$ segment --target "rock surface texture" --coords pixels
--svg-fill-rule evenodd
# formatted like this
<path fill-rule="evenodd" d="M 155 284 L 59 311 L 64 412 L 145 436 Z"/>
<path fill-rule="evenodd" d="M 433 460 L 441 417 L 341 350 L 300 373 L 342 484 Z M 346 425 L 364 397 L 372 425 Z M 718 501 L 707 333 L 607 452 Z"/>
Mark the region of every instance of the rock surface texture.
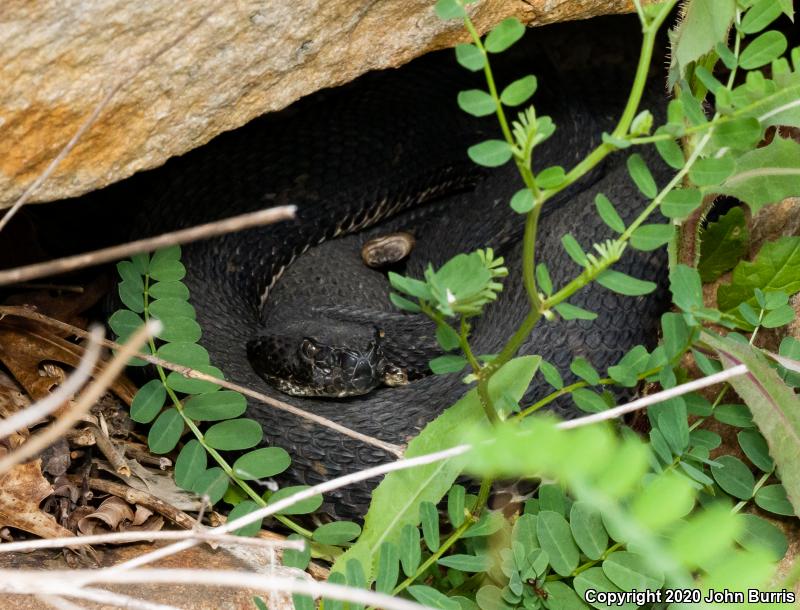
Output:
<path fill-rule="evenodd" d="M 259 0 L 200 2 L 97 0 L 4 0 L 0 16 L 0 195 L 0 208 L 9 206 L 60 151 L 107 93 L 122 83 L 96 121 L 32 200 L 45 201 L 78 195 L 163 163 L 167 159 L 201 145 L 220 133 L 240 126 L 258 115 L 281 108 L 318 89 L 342 84 L 369 70 L 398 66 L 423 53 L 455 44 L 465 37 L 458 21 L 442 22 L 433 15 L 433 0 Z M 630 10 L 629 0 L 484 0 L 469 7 L 481 31 L 512 15 L 534 25 Z M 173 46 L 153 61 L 155 52 L 172 42 Z"/>

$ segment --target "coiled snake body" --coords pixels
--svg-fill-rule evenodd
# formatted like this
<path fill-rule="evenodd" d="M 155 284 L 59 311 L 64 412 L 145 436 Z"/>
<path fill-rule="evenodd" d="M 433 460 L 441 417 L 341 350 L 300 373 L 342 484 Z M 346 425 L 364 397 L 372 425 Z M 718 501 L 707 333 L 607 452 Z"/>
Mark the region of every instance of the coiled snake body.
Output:
<path fill-rule="evenodd" d="M 138 232 L 160 231 L 179 217 L 183 225 L 283 203 L 298 205 L 298 220 L 201 242 L 184 248 L 186 279 L 212 361 L 233 381 L 285 399 L 254 372 L 245 350 L 249 341 L 279 329 L 300 339 L 316 329 L 382 327 L 389 342 L 412 357 L 434 346 L 431 327 L 425 320 L 398 314 L 389 303 L 387 278 L 363 265 L 357 253 L 368 237 L 401 228 L 414 234 L 417 243 L 403 271 L 418 278 L 429 261 L 437 267 L 458 253 L 489 246 L 506 259 L 510 272 L 500 299 L 474 324 L 473 341 L 477 353 L 495 354 L 524 317 L 529 303 L 520 281 L 522 218 L 509 208 L 509 198 L 522 186 L 513 163 L 483 175 L 465 156 L 467 146 L 499 134 L 494 119 L 475 121 L 456 108 L 457 91 L 482 85 L 455 64 L 451 51 L 417 61 L 398 71 L 367 75 L 347 87 L 311 96 L 278 115 L 260 119 L 154 171 L 133 178 L 123 189 L 144 207 Z M 535 44 L 524 43 L 497 64 L 498 78 L 506 82 L 532 71 L 538 75 L 537 113 L 551 115 L 558 128 L 554 136 L 537 150 L 536 168 L 557 164 L 569 168 L 581 159 L 621 110 L 633 66 L 628 49 L 621 51 L 623 64 L 580 67 L 572 72 L 554 69 Z M 520 351 L 540 354 L 569 378 L 569 362 L 580 354 L 602 371 L 634 345 L 651 341 L 664 305 L 662 291 L 648 297 L 625 298 L 593 284 L 574 296 L 570 302 L 598 313 L 596 321 L 541 322 Z M 460 375 L 427 376 L 401 387 L 377 389 L 364 395 L 338 400 L 316 398 L 290 399 L 298 406 L 385 441 L 402 444 L 466 391 Z M 540 222 L 536 259 L 547 263 L 555 286 L 562 285 L 581 270 L 566 257 L 559 240 L 568 231 L 587 249 L 612 235 L 597 214 L 592 200 L 599 189 L 613 198 L 624 221 L 631 221 L 644 202 L 627 175 L 623 160 L 618 158 L 548 203 Z M 248 414 L 262 423 L 266 442 L 286 448 L 294 462 L 283 482 L 313 484 L 393 458 L 381 450 L 252 401 Z M 664 276 L 665 254 L 627 251 L 615 268 L 637 277 L 660 280 Z M 349 487 L 326 497 L 326 510 L 342 515 L 362 514 L 369 500 L 368 487 Z M 560 27 L 544 35 L 544 46 L 569 43 L 585 36 L 586 25 Z M 537 377 L 523 399 L 523 405 L 547 393 L 547 386 Z M 572 412 L 569 402 L 554 406 L 564 414 Z M 648 157 L 658 179 L 662 170 Z"/>

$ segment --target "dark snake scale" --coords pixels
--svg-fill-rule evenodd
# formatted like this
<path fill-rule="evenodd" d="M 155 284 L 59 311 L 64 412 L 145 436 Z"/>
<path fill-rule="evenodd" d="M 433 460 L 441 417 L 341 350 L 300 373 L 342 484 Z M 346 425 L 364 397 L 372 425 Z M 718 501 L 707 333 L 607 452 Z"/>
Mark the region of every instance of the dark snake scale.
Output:
<path fill-rule="evenodd" d="M 282 112 L 266 116 L 164 165 L 95 194 L 107 199 L 136 201 L 138 212 L 133 232 L 143 234 L 281 204 L 298 205 L 297 220 L 184 246 L 185 279 L 203 331 L 201 342 L 230 380 L 265 392 L 366 434 L 398 445 L 406 442 L 467 390 L 459 374 L 426 376 L 401 387 L 381 387 L 365 395 L 343 399 L 289 398 L 267 385 L 252 369 L 245 350 L 248 342 L 277 328 L 304 331 L 311 324 L 356 324 L 386 330 L 387 349 L 411 358 L 427 355 L 434 344 L 430 324 L 413 316 L 402 316 L 389 304 L 386 276 L 363 265 L 359 248 L 367 239 L 400 229 L 413 235 L 417 243 L 402 271 L 419 278 L 428 262 L 439 266 L 455 254 L 489 246 L 505 258 L 510 271 L 500 298 L 476 322 L 472 340 L 477 353 L 496 353 L 526 315 L 527 299 L 520 280 L 522 217 L 510 210 L 509 199 L 522 185 L 512 162 L 497 170 L 481 171 L 465 156 L 467 147 L 488 137 L 500 137 L 495 117 L 473 119 L 456 108 L 458 90 L 485 86 L 480 74 L 470 74 L 457 65 L 450 49 L 415 61 L 399 70 L 368 74 L 347 86 L 314 94 Z M 539 115 L 550 114 L 559 129 L 537 152 L 534 167 L 573 166 L 598 142 L 601 131 L 610 131 L 623 106 L 634 70 L 639 37 L 636 19 L 605 19 L 590 23 L 568 24 L 531 31 L 512 51 L 494 59 L 498 80 L 504 84 L 533 71 L 540 82 L 534 101 Z M 540 322 L 519 352 L 540 354 L 570 380 L 569 364 L 575 356 L 585 356 L 601 373 L 635 344 L 653 345 L 664 307 L 665 253 L 628 250 L 614 269 L 659 282 L 659 291 L 646 297 L 626 298 L 593 284 L 569 300 L 598 314 L 596 321 Z M 596 213 L 593 197 L 601 190 L 613 200 L 625 222 L 633 220 L 646 203 L 626 173 L 624 151 L 547 204 L 540 223 L 536 260 L 547 262 L 554 285 L 561 286 L 581 271 L 563 251 L 559 238 L 569 231 L 587 250 L 613 235 Z M 248 414 L 263 425 L 265 444 L 285 447 L 294 462 L 280 484 L 313 484 L 394 459 L 382 450 L 250 400 Z M 363 516 L 374 483 L 338 490 L 325 498 L 324 510 L 339 516 Z M 657 76 L 644 103 L 658 117 L 666 102 Z M 538 375 L 521 402 L 527 405 L 551 391 Z M 660 185 L 668 175 L 651 152 L 642 151 Z M 575 408 L 568 398 L 553 405 L 562 416 L 575 416 Z"/>

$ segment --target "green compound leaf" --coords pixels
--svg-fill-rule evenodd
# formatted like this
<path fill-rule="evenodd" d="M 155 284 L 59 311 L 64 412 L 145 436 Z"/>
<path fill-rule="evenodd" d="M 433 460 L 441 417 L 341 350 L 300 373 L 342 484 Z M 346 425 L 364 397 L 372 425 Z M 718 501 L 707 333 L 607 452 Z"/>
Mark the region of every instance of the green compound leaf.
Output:
<path fill-rule="evenodd" d="M 746 70 L 750 70 L 764 66 L 783 54 L 789 46 L 785 36 L 779 32 L 772 30 L 764 33 L 760 35 L 749 44 L 742 52 L 739 59 L 739 65 Z"/>
<path fill-rule="evenodd" d="M 537 517 L 537 537 L 543 551 L 547 552 L 553 571 L 562 576 L 570 576 L 573 570 L 579 565 L 579 552 L 571 533 L 569 525 L 563 516 L 553 511 L 541 511 Z"/>
<path fill-rule="evenodd" d="M 600 376 L 594 367 L 585 358 L 577 357 L 572 362 L 570 365 L 570 370 L 577 376 L 588 383 L 590 385 L 598 385 L 600 381 Z"/>
<path fill-rule="evenodd" d="M 769 145 L 745 153 L 736 159 L 735 163 L 731 160 L 730 172 L 723 179 L 705 183 L 719 185 L 708 190 L 712 192 L 729 195 L 746 202 L 755 214 L 765 205 L 780 201 L 788 197 L 800 195 L 800 143 L 790 139 L 776 136 Z"/>
<path fill-rule="evenodd" d="M 655 197 L 658 191 L 657 186 L 653 177 L 643 158 L 637 152 L 628 157 L 627 162 L 627 167 L 632 179 L 641 192 L 648 198 L 651 199 Z"/>
<path fill-rule="evenodd" d="M 689 177 L 694 184 L 698 186 L 712 186 L 721 184 L 734 173 L 735 167 L 735 163 L 733 159 L 729 154 L 719 158 L 709 158 L 699 159 L 694 163 L 689 171 Z"/>
<path fill-rule="evenodd" d="M 174 470 L 174 476 L 176 484 L 182 489 L 191 490 L 202 473 L 206 472 L 207 462 L 207 454 L 205 449 L 198 440 L 192 439 L 183 446 L 176 460 Z"/>
<path fill-rule="evenodd" d="M 734 207 L 721 217 L 717 222 L 709 223 L 708 227 L 701 235 L 701 253 L 698 268 L 702 281 L 706 283 L 714 281 L 724 273 L 732 269 L 747 251 L 749 240 L 749 235 L 743 210 L 739 207 Z"/>
<path fill-rule="evenodd" d="M 569 523 L 573 537 L 581 551 L 591 560 L 598 560 L 605 552 L 608 545 L 608 535 L 603 524 L 599 510 L 587 502 L 574 502 L 571 508 Z"/>
<path fill-rule="evenodd" d="M 233 465 L 234 474 L 239 478 L 245 480 L 253 480 L 271 477 L 285 471 L 289 466 L 291 462 L 290 456 L 283 448 L 277 447 L 265 447 L 250 452 L 238 458 Z"/>
<path fill-rule="evenodd" d="M 800 237 L 788 236 L 764 244 L 753 262 L 743 261 L 739 262 L 734 269 L 731 284 L 720 285 L 717 292 L 718 307 L 721 311 L 731 313 L 741 302 L 746 302 L 752 306 L 757 306 L 754 290 L 758 288 L 765 292 L 781 292 L 790 295 L 800 290 Z"/>
<path fill-rule="evenodd" d="M 194 421 L 215 421 L 236 418 L 245 412 L 247 405 L 245 397 L 236 391 L 221 390 L 205 394 L 200 394 L 193 396 L 186 402 L 184 410 L 185 415 Z"/>
<path fill-rule="evenodd" d="M 595 203 L 598 213 L 605 224 L 618 233 L 624 232 L 626 227 L 623 221 L 617 212 L 612 202 L 602 193 L 598 193 L 595 199 Z"/>
<path fill-rule="evenodd" d="M 504 51 L 512 45 L 522 37 L 525 31 L 524 25 L 516 18 L 510 17 L 499 23 L 487 36 L 484 43 L 486 50 L 492 53 L 500 53 Z"/>
<path fill-rule="evenodd" d="M 348 521 L 336 521 L 322 525 L 313 532 L 312 539 L 322 544 L 339 545 L 349 542 L 357 538 L 361 531 L 361 527 L 356 523 Z"/>
<path fill-rule="evenodd" d="M 566 320 L 582 319 L 583 320 L 593 320 L 597 318 L 597 314 L 566 302 L 562 302 L 553 308 Z"/>
<path fill-rule="evenodd" d="M 155 379 L 148 382 L 138 390 L 131 404 L 130 416 L 133 421 L 140 423 L 148 423 L 156 417 L 164 405 L 166 398 L 166 390 L 160 379 Z"/>
<path fill-rule="evenodd" d="M 455 52 L 458 63 L 463 67 L 474 72 L 483 69 L 486 64 L 487 58 L 484 52 L 473 44 L 462 43 L 455 46 Z"/>
<path fill-rule="evenodd" d="M 194 484 L 192 490 L 199 495 L 208 495 L 211 506 L 217 503 L 224 495 L 228 487 L 230 480 L 224 471 L 219 467 L 212 467 L 199 475 Z"/>
<path fill-rule="evenodd" d="M 167 281 L 157 282 L 151 285 L 148 290 L 150 296 L 155 299 L 170 298 L 174 298 L 188 300 L 190 295 L 187 286 L 180 281 L 174 280 L 172 281 Z"/>
<path fill-rule="evenodd" d="M 178 411 L 174 408 L 169 408 L 161 413 L 151 427 L 148 436 L 148 445 L 152 453 L 157 454 L 164 454 L 173 450 L 177 444 L 183 431 L 184 423 L 183 419 Z"/>
<path fill-rule="evenodd" d="M 582 572 L 575 577 L 573 581 L 573 585 L 576 591 L 582 599 L 586 599 L 587 591 L 592 590 L 599 593 L 619 593 L 622 591 L 608 579 L 600 567 L 592 567 Z M 634 610 L 638 607 L 632 603 L 625 603 L 625 604 L 613 606 L 624 610 Z M 592 602 L 592 606 L 601 610 L 606 610 L 610 607 L 605 604 L 598 602 Z"/>
<path fill-rule="evenodd" d="M 241 418 L 218 423 L 210 427 L 205 434 L 205 439 L 208 445 L 216 449 L 225 450 L 241 450 L 256 446 L 263 438 L 263 429 L 257 421 L 251 419 Z"/>
<path fill-rule="evenodd" d="M 512 151 L 510 146 L 505 140 L 491 139 L 469 147 L 468 151 L 468 155 L 472 161 L 479 165 L 492 168 L 502 166 L 512 158 Z"/>
<path fill-rule="evenodd" d="M 244 500 L 235 506 L 228 515 L 228 521 L 233 521 L 257 510 L 261 507 L 252 500 Z M 255 536 L 260 530 L 263 519 L 259 519 L 233 531 L 233 534 L 241 536 Z"/>
<path fill-rule="evenodd" d="M 220 387 L 213 382 L 197 379 L 185 377 L 180 372 L 172 371 L 167 377 L 167 386 L 177 392 L 189 394 L 198 394 L 209 393 L 219 391 Z M 201 372 L 220 379 L 224 379 L 223 372 L 214 366 L 206 365 L 192 367 Z"/>
<path fill-rule="evenodd" d="M 629 296 L 641 296 L 653 292 L 657 287 L 655 283 L 638 279 L 614 270 L 609 269 L 601 273 L 597 278 L 597 282 L 604 287 L 617 293 Z"/>
<path fill-rule="evenodd" d="M 743 529 L 736 537 L 736 541 L 745 548 L 749 550 L 767 549 L 775 562 L 784 557 L 788 548 L 788 541 L 785 534 L 778 527 L 766 520 L 754 514 L 742 514 L 742 520 L 744 524 Z"/>
<path fill-rule="evenodd" d="M 311 513 L 317 510 L 322 504 L 323 499 L 321 495 L 316 495 L 300 501 L 279 511 L 275 514 L 286 515 L 294 515 Z M 273 504 L 281 500 L 308 489 L 308 486 L 292 486 L 281 488 L 266 499 L 268 504 Z"/>
<path fill-rule="evenodd" d="M 618 551 L 609 555 L 602 564 L 603 573 L 617 586 L 625 591 L 649 589 L 654 590 L 660 589 L 664 583 L 664 574 L 650 568 L 644 556 L 625 551 Z"/>
<path fill-rule="evenodd" d="M 674 189 L 667 194 L 662 201 L 661 206 L 661 212 L 666 216 L 673 219 L 682 219 L 688 216 L 699 207 L 702 201 L 702 194 L 699 190 L 693 189 Z"/>
<path fill-rule="evenodd" d="M 488 93 L 482 90 L 474 89 L 459 92 L 457 99 L 458 104 L 461 109 L 469 114 L 478 117 L 486 116 L 495 112 L 496 108 L 496 104 L 494 98 Z"/>
<path fill-rule="evenodd" d="M 793 508 L 787 497 L 786 491 L 783 485 L 777 484 L 764 486 L 755 493 L 755 503 L 761 508 L 772 513 L 787 516 L 796 516 Z"/>
<path fill-rule="evenodd" d="M 715 458 L 716 465 L 711 468 L 712 474 L 718 485 L 726 492 L 739 499 L 746 500 L 752 497 L 755 484 L 755 479 L 749 468 L 740 460 L 734 456 L 726 455 Z"/>
<path fill-rule="evenodd" d="M 386 593 L 391 593 L 395 586 L 399 575 L 399 553 L 395 544 L 385 542 L 380 547 L 377 567 L 375 588 L 377 592 Z"/>
<path fill-rule="evenodd" d="M 633 231 L 630 242 L 633 247 L 639 250 L 646 251 L 656 250 L 670 241 L 674 233 L 675 229 L 674 225 L 668 224 L 643 224 Z"/>
<path fill-rule="evenodd" d="M 513 82 L 506 87 L 502 92 L 500 98 L 503 104 L 507 106 L 517 106 L 525 102 L 535 93 L 537 86 L 537 81 L 536 77 L 532 75 L 528 75 Z"/>
<path fill-rule="evenodd" d="M 161 339 L 168 342 L 187 342 L 192 343 L 197 342 L 200 338 L 202 333 L 200 325 L 191 317 L 178 315 L 173 316 L 171 315 L 163 318 L 159 318 L 163 325 L 162 329 L 156 336 Z"/>
<path fill-rule="evenodd" d="M 767 443 L 763 436 L 756 430 L 742 430 L 737 435 L 737 439 L 740 447 L 749 460 L 757 467 L 764 472 L 771 472 L 774 468 L 774 462 L 770 456 Z"/>
<path fill-rule="evenodd" d="M 455 0 L 437 0 L 434 8 L 437 16 L 441 19 L 446 20 L 466 17 L 466 12 L 461 4 Z"/>

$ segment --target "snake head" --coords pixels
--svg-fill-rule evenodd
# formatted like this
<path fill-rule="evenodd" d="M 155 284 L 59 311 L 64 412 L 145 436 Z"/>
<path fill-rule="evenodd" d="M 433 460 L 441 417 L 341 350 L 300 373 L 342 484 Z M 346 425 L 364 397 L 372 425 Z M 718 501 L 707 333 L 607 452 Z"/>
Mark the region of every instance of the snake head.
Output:
<path fill-rule="evenodd" d="M 382 385 L 391 369 L 381 349 L 381 333 L 376 329 L 366 338 L 363 333 L 338 333 L 333 336 L 328 328 L 328 338 L 310 335 L 306 332 L 301 335 L 285 328 L 281 333 L 266 335 L 250 341 L 247 346 L 248 358 L 255 371 L 271 385 L 282 392 L 295 396 L 341 397 L 363 395 Z"/>

